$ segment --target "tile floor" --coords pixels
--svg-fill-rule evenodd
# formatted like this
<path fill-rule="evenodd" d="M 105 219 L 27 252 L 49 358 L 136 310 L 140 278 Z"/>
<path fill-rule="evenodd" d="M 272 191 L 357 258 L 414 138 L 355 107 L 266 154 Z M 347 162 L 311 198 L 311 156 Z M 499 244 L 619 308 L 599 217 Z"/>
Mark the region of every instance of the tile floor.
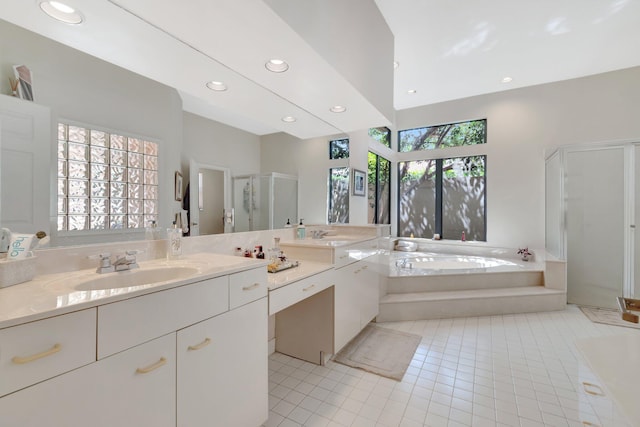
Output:
<path fill-rule="evenodd" d="M 402 381 L 398 382 L 331 362 L 322 367 L 277 353 L 269 358 L 270 416 L 264 427 L 291 427 L 295 426 L 336 427 L 509 426 L 600 426 L 623 427 L 640 425 L 640 419 L 629 423 L 609 397 L 589 395 L 583 389 L 583 382 L 603 385 L 587 366 L 574 344 L 575 339 L 640 332 L 634 329 L 591 323 L 576 306 L 567 306 L 566 310 L 558 312 L 385 323 L 379 325 L 422 335 L 422 341 Z"/>

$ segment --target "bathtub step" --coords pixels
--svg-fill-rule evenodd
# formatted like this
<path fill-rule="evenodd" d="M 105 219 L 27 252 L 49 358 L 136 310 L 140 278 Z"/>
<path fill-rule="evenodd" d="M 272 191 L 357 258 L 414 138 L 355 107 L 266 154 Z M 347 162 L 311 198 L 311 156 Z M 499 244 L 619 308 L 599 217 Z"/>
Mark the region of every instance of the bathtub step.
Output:
<path fill-rule="evenodd" d="M 470 290 L 492 288 L 505 288 L 539 286 L 544 286 L 544 274 L 542 270 L 536 271 L 516 271 L 512 272 L 508 271 L 473 274 L 453 274 L 433 275 L 411 276 L 396 276 L 387 278 L 387 291 L 389 294 L 396 293 L 410 293 L 440 291 L 447 291 Z"/>
<path fill-rule="evenodd" d="M 525 286 L 520 287 L 485 289 L 478 289 L 459 291 L 444 291 L 388 294 L 380 298 L 379 313 L 377 317 L 377 322 L 420 320 L 457 317 L 462 317 L 552 311 L 565 309 L 566 303 L 566 292 L 547 288 L 543 286 Z"/>

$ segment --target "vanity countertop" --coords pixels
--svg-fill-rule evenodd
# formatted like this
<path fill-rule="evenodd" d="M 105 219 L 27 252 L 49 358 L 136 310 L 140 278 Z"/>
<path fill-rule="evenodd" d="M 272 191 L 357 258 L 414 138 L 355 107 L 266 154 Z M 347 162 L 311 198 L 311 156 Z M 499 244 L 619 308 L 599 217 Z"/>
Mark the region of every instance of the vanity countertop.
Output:
<path fill-rule="evenodd" d="M 309 261 L 300 261 L 299 266 L 274 273 L 268 273 L 268 287 L 269 291 L 272 291 L 288 284 L 322 272 L 333 269 L 333 264 Z"/>
<path fill-rule="evenodd" d="M 144 285 L 97 290 L 76 290 L 79 283 L 89 278 L 100 278 L 112 275 L 125 275 L 138 270 L 99 274 L 93 269 L 62 273 L 38 275 L 31 281 L 0 289 L 0 329 L 53 316 L 93 307 L 150 293 L 262 266 L 266 268 L 267 262 L 263 260 L 210 253 L 198 253 L 184 256 L 175 260 L 157 259 L 139 262 L 140 270 L 177 267 L 188 268 L 195 270 L 189 277 L 167 280 Z"/>
<path fill-rule="evenodd" d="M 337 248 L 351 245 L 375 239 L 375 236 L 367 235 L 356 235 L 351 234 L 347 235 L 333 235 L 322 238 L 316 239 L 309 237 L 303 239 L 280 242 L 282 246 L 327 248 Z"/>

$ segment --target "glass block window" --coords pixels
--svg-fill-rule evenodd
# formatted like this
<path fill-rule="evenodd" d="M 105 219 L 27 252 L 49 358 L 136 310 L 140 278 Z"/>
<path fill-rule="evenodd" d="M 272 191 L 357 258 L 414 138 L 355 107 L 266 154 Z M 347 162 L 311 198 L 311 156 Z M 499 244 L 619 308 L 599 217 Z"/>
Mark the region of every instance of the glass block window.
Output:
<path fill-rule="evenodd" d="M 333 140 L 329 142 L 329 159 L 342 159 L 349 158 L 349 139 L 342 139 L 338 140 Z"/>
<path fill-rule="evenodd" d="M 157 220 L 158 212 L 158 143 L 63 123 L 58 123 L 58 137 L 57 230 L 64 231 L 110 230 L 144 228 L 145 225 Z"/>
<path fill-rule="evenodd" d="M 483 119 L 471 121 L 426 127 L 399 131 L 398 136 L 398 151 L 403 152 L 407 152 L 423 150 L 428 150 L 460 146 L 482 144 L 486 143 L 486 133 L 487 121 Z"/>

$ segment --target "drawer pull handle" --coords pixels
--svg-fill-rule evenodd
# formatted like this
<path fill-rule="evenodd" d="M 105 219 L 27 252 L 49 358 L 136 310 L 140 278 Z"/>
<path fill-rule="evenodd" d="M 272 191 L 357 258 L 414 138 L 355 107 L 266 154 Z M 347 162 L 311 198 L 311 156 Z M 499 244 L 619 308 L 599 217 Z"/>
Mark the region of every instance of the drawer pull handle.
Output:
<path fill-rule="evenodd" d="M 362 270 L 364 270 L 368 268 L 368 266 L 366 265 L 362 267 Z"/>
<path fill-rule="evenodd" d="M 199 350 L 207 346 L 211 343 L 211 339 L 207 337 L 205 340 L 200 343 L 196 345 L 191 346 L 188 346 L 188 350 L 192 351 Z"/>
<path fill-rule="evenodd" d="M 315 284 L 313 284 L 307 287 L 302 289 L 303 292 L 306 292 L 310 290 L 315 287 Z"/>
<path fill-rule="evenodd" d="M 245 291 L 249 291 L 254 289 L 260 286 L 260 284 L 259 283 L 255 283 L 252 285 L 243 287 L 242 290 Z"/>
<path fill-rule="evenodd" d="M 167 363 L 167 360 L 163 357 L 161 357 L 157 362 L 153 364 L 143 368 L 138 368 L 136 369 L 136 373 L 141 374 L 146 374 L 151 372 L 161 367 Z"/>
<path fill-rule="evenodd" d="M 12 358 L 12 362 L 16 364 L 26 364 L 45 357 L 58 353 L 61 349 L 61 344 L 56 343 L 52 348 L 43 352 L 29 356 L 23 357 L 16 356 Z"/>
<path fill-rule="evenodd" d="M 605 394 L 601 387 L 595 384 L 594 384 L 587 382 L 583 382 L 583 387 L 585 392 L 591 395 L 598 396 L 605 396 Z M 596 390 L 589 390 L 589 388 L 592 388 Z"/>

